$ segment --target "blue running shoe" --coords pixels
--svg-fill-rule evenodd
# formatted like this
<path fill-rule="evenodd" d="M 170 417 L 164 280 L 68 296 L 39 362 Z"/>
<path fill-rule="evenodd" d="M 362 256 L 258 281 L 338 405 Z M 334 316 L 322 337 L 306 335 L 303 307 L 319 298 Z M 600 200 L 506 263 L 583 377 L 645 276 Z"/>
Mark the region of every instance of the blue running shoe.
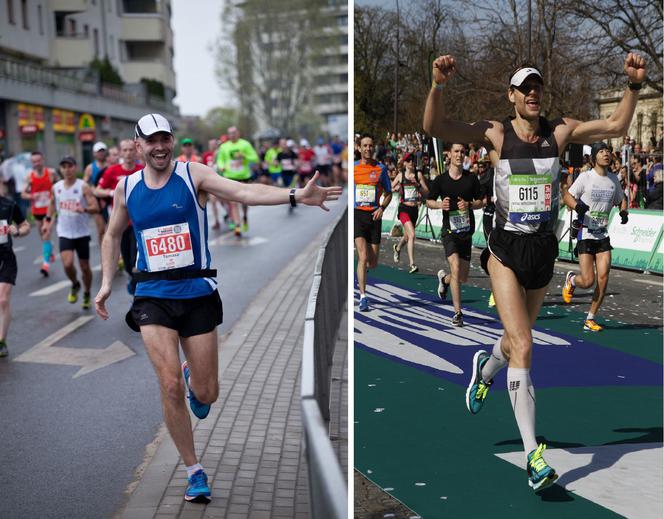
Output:
<path fill-rule="evenodd" d="M 483 381 L 481 371 L 485 363 L 489 360 L 490 356 L 485 350 L 479 350 L 475 355 L 473 359 L 473 365 L 472 376 L 466 392 L 466 404 L 469 411 L 473 414 L 477 414 L 481 409 L 489 388 L 492 383 Z"/>
<path fill-rule="evenodd" d="M 558 477 L 554 469 L 545 462 L 542 456 L 543 453 L 546 448 L 546 444 L 540 444 L 539 447 L 528 454 L 527 471 L 529 479 L 529 484 L 536 493 L 552 485 Z"/>
<path fill-rule="evenodd" d="M 369 304 L 368 299 L 365 295 L 364 297 L 360 298 L 359 306 L 359 310 L 360 312 L 364 312 L 369 311 Z"/>
<path fill-rule="evenodd" d="M 195 473 L 188 477 L 188 485 L 184 497 L 186 501 L 206 504 L 211 501 L 211 493 L 209 487 L 208 488 L 207 476 L 202 469 L 195 472 Z"/>
<path fill-rule="evenodd" d="M 188 392 L 187 396 L 189 400 L 190 407 L 195 416 L 201 419 L 206 418 L 209 413 L 211 405 L 202 403 L 197 400 L 192 390 L 190 389 L 189 384 L 190 374 L 188 366 L 187 361 L 184 361 L 182 365 L 182 371 Z"/>

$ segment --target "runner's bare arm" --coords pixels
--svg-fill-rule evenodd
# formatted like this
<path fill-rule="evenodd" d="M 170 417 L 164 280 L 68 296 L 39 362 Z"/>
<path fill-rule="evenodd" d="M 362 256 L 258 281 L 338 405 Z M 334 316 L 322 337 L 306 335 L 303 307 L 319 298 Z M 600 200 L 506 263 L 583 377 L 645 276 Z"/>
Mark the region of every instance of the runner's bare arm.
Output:
<path fill-rule="evenodd" d="M 89 214 L 96 214 L 100 212 L 99 206 L 97 200 L 97 198 L 93 195 L 92 190 L 87 183 L 83 185 L 83 194 L 87 202 L 87 207 L 85 211 Z"/>
<path fill-rule="evenodd" d="M 421 190 L 422 197 L 428 197 L 429 191 L 429 189 L 424 178 L 424 176 L 420 174 L 419 178 Z"/>
<path fill-rule="evenodd" d="M 566 126 L 567 133 L 564 143 L 590 144 L 606 138 L 626 135 L 633 116 L 638 98 L 638 91 L 627 88 L 620 102 L 611 116 L 606 119 L 583 122 L 572 119 L 563 118 L 565 125 L 561 125 L 555 129 L 562 127 L 563 132 Z M 640 84 L 645 80 L 646 76 L 645 60 L 637 54 L 629 53 L 625 59 L 624 70 L 629 82 Z"/>
<path fill-rule="evenodd" d="M 432 74 L 434 83 L 431 88 L 426 101 L 423 123 L 423 128 L 429 135 L 448 141 L 465 143 L 470 142 L 490 144 L 502 135 L 502 125 L 495 121 L 479 121 L 472 124 L 458 121 L 450 120 L 445 117 L 443 105 L 443 85 L 456 73 L 456 65 L 454 57 L 450 55 L 444 55 L 434 60 Z"/>
<path fill-rule="evenodd" d="M 577 202 L 575 198 L 567 191 L 566 190 L 563 196 L 563 201 L 566 206 L 571 210 L 573 211 L 575 209 Z"/>
<path fill-rule="evenodd" d="M 86 183 L 89 183 L 90 181 L 91 176 L 92 172 L 92 163 L 86 166 L 84 170 L 83 179 Z"/>
<path fill-rule="evenodd" d="M 401 178 L 402 174 L 400 173 L 393 179 L 391 187 L 392 191 L 396 191 L 400 185 L 401 183 Z"/>
<path fill-rule="evenodd" d="M 21 193 L 21 198 L 27 200 L 32 200 L 32 192 L 31 194 L 32 186 L 31 177 L 28 177 L 25 188 L 24 189 Z"/>
<path fill-rule="evenodd" d="M 218 175 L 210 168 L 202 164 L 192 163 L 190 167 L 190 172 L 197 190 L 212 194 L 218 197 L 248 205 L 271 205 L 288 204 L 290 200 L 289 194 L 290 190 L 286 188 L 280 188 L 263 184 L 246 184 L 230 180 Z M 306 205 L 319 206 L 326 211 L 325 202 L 339 199 L 343 189 L 337 186 L 329 187 L 322 187 L 315 185 L 320 173 L 317 171 L 304 188 L 295 189 L 295 201 Z"/>
<path fill-rule="evenodd" d="M 102 265 L 102 281 L 100 289 L 95 299 L 95 306 L 97 314 L 104 320 L 108 319 L 109 315 L 105 306 L 105 302 L 111 294 L 113 280 L 120 255 L 120 247 L 121 235 L 126 228 L 129 222 L 129 217 L 126 205 L 124 199 L 124 183 L 120 182 L 115 190 L 113 208 L 108 226 L 103 240 L 101 249 Z"/>

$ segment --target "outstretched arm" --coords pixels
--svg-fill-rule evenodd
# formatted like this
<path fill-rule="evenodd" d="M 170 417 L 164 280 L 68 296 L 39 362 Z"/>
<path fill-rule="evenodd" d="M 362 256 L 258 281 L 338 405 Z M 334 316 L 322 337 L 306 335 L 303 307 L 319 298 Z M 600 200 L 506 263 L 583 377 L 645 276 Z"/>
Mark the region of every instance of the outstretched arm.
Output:
<path fill-rule="evenodd" d="M 445 55 L 437 58 L 433 63 L 433 83 L 426 102 L 423 123 L 424 130 L 430 135 L 447 141 L 462 142 L 491 143 L 486 133 L 491 130 L 496 130 L 501 124 L 493 121 L 482 121 L 472 124 L 450 120 L 445 117 L 443 105 L 444 86 L 453 76 L 456 71 L 456 63 L 454 57 L 450 55 Z"/>
<path fill-rule="evenodd" d="M 606 119 L 583 122 L 565 118 L 565 126 L 569 127 L 569 135 L 564 143 L 589 144 L 607 138 L 626 135 L 633 116 L 638 98 L 638 91 L 627 88 L 620 102 L 611 116 Z M 645 59 L 637 54 L 629 53 L 625 59 L 624 70 L 629 82 L 633 84 L 642 84 L 646 77 Z"/>
<path fill-rule="evenodd" d="M 213 170 L 205 165 L 191 163 L 190 170 L 195 186 L 201 190 L 226 200 L 238 202 L 247 205 L 271 205 L 288 204 L 290 200 L 290 190 L 262 184 L 246 184 L 230 180 L 215 174 Z M 325 205 L 326 201 L 337 200 L 342 193 L 343 189 L 337 186 L 329 187 L 321 187 L 316 184 L 320 172 L 316 171 L 305 187 L 295 190 L 295 202 L 306 205 L 319 206 L 325 210 L 329 210 Z"/>

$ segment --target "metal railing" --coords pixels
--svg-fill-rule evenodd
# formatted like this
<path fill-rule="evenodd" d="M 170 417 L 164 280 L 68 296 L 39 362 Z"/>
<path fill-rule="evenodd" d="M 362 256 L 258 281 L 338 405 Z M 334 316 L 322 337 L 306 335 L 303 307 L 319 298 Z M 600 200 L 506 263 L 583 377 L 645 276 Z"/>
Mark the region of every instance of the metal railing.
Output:
<path fill-rule="evenodd" d="M 81 72 L 69 72 L 21 62 L 6 58 L 0 56 L 0 77 L 35 85 L 45 86 L 50 88 L 103 97 L 121 103 L 139 107 L 147 105 L 160 110 L 171 113 L 176 109 L 168 101 L 157 98 L 146 93 L 142 96 L 135 91 L 123 87 L 101 83 L 96 77 L 81 77 Z"/>
<path fill-rule="evenodd" d="M 337 333 L 347 297 L 348 268 L 347 263 L 348 211 L 347 207 L 332 229 L 328 231 L 319 250 L 305 317 L 301 386 L 301 398 L 305 456 L 307 461 L 311 514 L 314 519 L 327 518 L 338 519 L 347 518 L 347 485 L 329 436 L 331 368 Z"/>

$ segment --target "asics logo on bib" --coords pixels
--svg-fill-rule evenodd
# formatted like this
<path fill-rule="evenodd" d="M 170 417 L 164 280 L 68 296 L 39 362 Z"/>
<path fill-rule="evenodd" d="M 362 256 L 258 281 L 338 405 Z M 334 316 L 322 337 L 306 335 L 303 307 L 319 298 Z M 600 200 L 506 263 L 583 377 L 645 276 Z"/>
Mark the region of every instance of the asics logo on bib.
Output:
<path fill-rule="evenodd" d="M 538 221 L 542 218 L 540 214 L 532 214 L 524 213 L 520 221 L 523 222 Z"/>

